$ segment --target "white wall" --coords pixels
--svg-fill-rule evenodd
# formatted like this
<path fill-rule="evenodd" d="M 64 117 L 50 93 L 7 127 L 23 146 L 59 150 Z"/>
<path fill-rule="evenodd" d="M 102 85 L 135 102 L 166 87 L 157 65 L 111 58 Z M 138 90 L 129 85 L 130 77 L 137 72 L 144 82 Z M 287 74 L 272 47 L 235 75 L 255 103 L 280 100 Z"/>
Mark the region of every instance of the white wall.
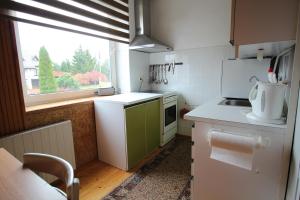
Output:
<path fill-rule="evenodd" d="M 288 194 L 287 196 L 287 200 L 290 200 L 299 199 L 299 194 L 298 195 L 297 192 L 298 189 L 298 193 L 300 192 L 300 188 L 299 190 L 300 185 L 299 181 L 300 175 L 299 177 L 300 169 L 300 100 L 299 98 L 298 103 L 297 113 L 296 122 L 294 136 L 293 148 L 292 153 L 290 169 Z"/>
<path fill-rule="evenodd" d="M 220 77 L 222 60 L 234 57 L 234 48 L 229 45 L 231 16 L 231 0 L 155 0 L 151 0 L 151 33 L 154 38 L 173 47 L 176 51 L 168 53 L 160 53 L 150 54 L 150 64 L 156 64 L 168 62 L 168 57 L 175 56 L 176 62 L 183 62 L 185 65 L 176 67 L 174 76 L 170 71 L 167 76 L 169 81 L 168 86 L 152 84 L 152 88 L 158 90 L 176 90 L 179 94 L 179 109 L 184 107 L 185 102 L 192 108 L 202 104 L 207 101 L 220 95 Z M 180 120 L 179 125 L 179 134 L 191 135 L 191 123 L 184 120 Z"/>
<path fill-rule="evenodd" d="M 175 51 L 168 53 L 160 53 L 150 54 L 150 64 L 159 64 L 168 62 L 170 57 L 174 57 L 176 62 L 183 62 L 184 65 L 176 66 L 174 75 L 172 71 L 167 72 L 168 85 L 160 84 L 152 84 L 152 88 L 155 90 L 176 91 L 179 95 L 178 105 L 179 109 L 183 108 L 186 102 L 189 108 L 193 108 L 206 102 L 209 100 L 220 96 L 220 80 L 222 60 L 234 57 L 234 48 L 229 45 L 225 46 L 211 47 L 206 47 L 195 49 Z M 180 120 L 178 133 L 186 135 L 191 135 L 191 123 L 185 120 Z"/>
<path fill-rule="evenodd" d="M 201 47 L 221 45 L 228 45 L 230 28 L 231 0 L 184 0 L 151 0 L 151 27 L 153 36 L 165 43 L 168 43 L 176 49 L 191 49 Z M 146 90 L 150 89 L 150 85 L 148 84 L 149 66 L 149 54 L 141 53 L 134 51 L 130 51 L 129 55 L 130 91 L 138 91 L 140 84 L 140 78 L 144 79 L 143 80 L 142 90 Z M 130 40 L 134 38 L 135 31 L 134 12 L 134 0 L 129 0 L 130 20 Z M 122 84 L 129 81 L 121 81 Z M 204 51 L 199 50 L 199 54 Z M 127 90 L 122 90 L 122 92 L 127 92 Z"/>
<path fill-rule="evenodd" d="M 143 82 L 141 90 L 149 90 L 150 86 L 148 82 L 149 58 L 149 54 L 139 52 L 135 51 L 130 51 L 128 45 L 119 43 L 116 43 L 115 47 L 116 53 L 116 72 L 117 92 L 121 93 L 134 92 L 138 91 L 140 86 L 140 78 L 142 78 Z M 134 0 L 129 0 L 129 9 L 130 13 L 129 17 L 130 21 L 130 40 L 134 39 L 135 31 L 134 24 L 135 26 L 134 17 Z"/>
<path fill-rule="evenodd" d="M 149 72 L 148 74 L 149 68 L 149 54 L 141 52 L 133 51 L 129 51 L 130 77 L 130 83 L 131 91 L 135 92 L 140 90 L 139 89 L 141 84 L 140 77 L 143 81 L 142 84 L 141 91 L 149 90 L 150 88 L 149 81 Z"/>
<path fill-rule="evenodd" d="M 123 93 L 130 92 L 131 90 L 130 74 L 129 55 L 128 44 L 116 43 L 115 47 L 116 59 L 115 58 L 116 64 L 115 62 L 116 70 L 116 77 L 117 87 L 116 89 L 118 93 Z"/>
<path fill-rule="evenodd" d="M 299 136 L 299 124 L 300 126 L 299 117 L 299 93 L 300 71 L 300 15 L 298 15 L 297 35 L 295 52 L 294 57 L 294 65 L 293 69 L 292 78 L 291 88 L 289 102 L 289 108 L 287 126 L 288 126 L 287 130 L 287 134 L 285 138 L 285 147 L 284 152 L 286 156 L 285 159 L 285 163 L 288 163 L 290 152 L 291 154 L 291 164 L 289 174 L 289 179 L 287 191 L 286 200 L 294 200 L 297 192 L 297 186 L 299 190 L 299 185 L 297 185 L 297 180 L 299 173 L 299 164 L 300 156 L 299 151 L 300 147 Z M 287 164 L 283 170 L 287 176 L 288 170 L 288 166 Z M 291 151 L 292 145 L 292 141 L 294 144 L 293 148 Z M 298 115 L 296 119 L 296 114 Z M 299 8 L 300 10 L 300 3 Z M 298 111 L 297 109 L 298 105 Z M 297 114 L 296 111 L 297 110 Z"/>
<path fill-rule="evenodd" d="M 149 66 L 149 54 L 144 53 L 135 51 L 130 51 L 127 44 L 116 43 L 116 62 L 115 64 L 116 68 L 117 92 L 121 93 L 134 92 L 139 92 L 141 82 L 140 77 L 143 81 L 141 91 L 150 90 L 149 77 L 149 72 L 148 74 Z"/>
<path fill-rule="evenodd" d="M 148 82 L 149 59 L 149 54 L 135 51 L 129 51 L 129 66 L 130 76 L 129 75 L 130 82 L 130 91 L 134 92 L 139 90 L 140 84 L 140 78 L 142 78 L 143 82 L 141 90 L 149 90 L 150 86 Z M 129 0 L 129 10 L 130 16 L 129 14 L 130 24 L 130 42 L 135 36 L 135 30 L 134 9 L 134 0 Z"/>
<path fill-rule="evenodd" d="M 176 50 L 181 49 L 187 49 L 210 46 L 227 45 L 230 37 L 231 11 L 231 0 L 151 0 L 151 32 L 153 37 L 171 46 Z"/>

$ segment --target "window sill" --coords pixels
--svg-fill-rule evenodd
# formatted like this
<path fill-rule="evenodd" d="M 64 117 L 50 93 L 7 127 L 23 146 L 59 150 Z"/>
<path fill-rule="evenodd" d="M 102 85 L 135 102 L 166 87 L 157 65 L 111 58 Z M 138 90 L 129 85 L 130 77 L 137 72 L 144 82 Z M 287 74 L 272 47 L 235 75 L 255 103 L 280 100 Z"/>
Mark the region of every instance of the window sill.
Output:
<path fill-rule="evenodd" d="M 41 104 L 42 105 L 31 106 L 25 107 L 26 114 L 27 113 L 32 112 L 36 112 L 45 110 L 50 109 L 54 109 L 62 107 L 64 107 L 76 104 L 82 103 L 86 103 L 93 102 L 95 98 L 102 98 L 98 96 L 93 96 L 91 97 L 81 98 L 70 100 L 61 101 L 53 103 Z"/>

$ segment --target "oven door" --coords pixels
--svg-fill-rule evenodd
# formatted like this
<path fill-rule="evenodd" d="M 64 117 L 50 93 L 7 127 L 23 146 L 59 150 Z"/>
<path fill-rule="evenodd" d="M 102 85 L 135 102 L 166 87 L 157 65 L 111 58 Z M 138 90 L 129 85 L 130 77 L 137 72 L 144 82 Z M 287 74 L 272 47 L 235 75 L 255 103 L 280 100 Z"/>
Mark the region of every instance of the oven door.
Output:
<path fill-rule="evenodd" d="M 172 129 L 177 127 L 177 101 L 172 101 L 164 105 L 164 133 Z"/>

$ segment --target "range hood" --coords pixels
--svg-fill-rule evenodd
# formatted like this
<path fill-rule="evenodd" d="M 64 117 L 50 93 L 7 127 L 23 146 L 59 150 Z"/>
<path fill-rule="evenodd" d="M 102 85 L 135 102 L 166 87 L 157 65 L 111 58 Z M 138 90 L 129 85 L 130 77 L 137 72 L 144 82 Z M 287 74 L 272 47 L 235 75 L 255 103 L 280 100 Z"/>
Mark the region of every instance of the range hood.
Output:
<path fill-rule="evenodd" d="M 150 27 L 150 0 L 135 0 L 134 3 L 135 3 L 134 7 L 135 17 L 135 30 L 136 34 L 135 37 L 130 44 L 129 49 L 133 50 L 150 53 L 161 52 L 170 51 L 174 50 L 170 47 L 165 45 L 159 41 L 156 40 L 151 38 L 150 35 L 151 30 Z"/>

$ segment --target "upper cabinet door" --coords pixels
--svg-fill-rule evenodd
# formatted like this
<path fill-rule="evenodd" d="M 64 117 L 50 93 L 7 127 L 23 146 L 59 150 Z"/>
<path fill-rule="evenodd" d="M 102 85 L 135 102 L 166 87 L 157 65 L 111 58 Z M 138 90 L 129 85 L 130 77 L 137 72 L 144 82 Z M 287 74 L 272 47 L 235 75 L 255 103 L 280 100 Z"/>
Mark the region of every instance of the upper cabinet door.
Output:
<path fill-rule="evenodd" d="M 231 35 L 230 42 L 234 45 L 256 44 L 257 43 L 272 42 L 292 40 L 296 40 L 296 34 L 297 16 L 299 5 L 299 0 L 232 0 L 232 14 Z"/>

